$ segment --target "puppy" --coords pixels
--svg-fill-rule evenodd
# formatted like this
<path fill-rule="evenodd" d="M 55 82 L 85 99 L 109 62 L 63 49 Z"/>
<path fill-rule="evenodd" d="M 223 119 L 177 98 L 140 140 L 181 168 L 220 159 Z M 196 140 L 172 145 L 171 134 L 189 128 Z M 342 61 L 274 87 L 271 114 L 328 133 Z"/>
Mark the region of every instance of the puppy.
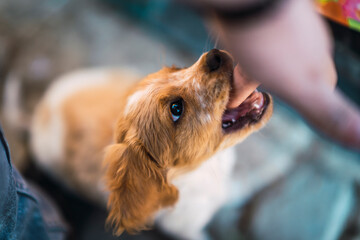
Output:
<path fill-rule="evenodd" d="M 114 234 L 119 235 L 125 230 L 131 233 L 145 229 L 155 220 L 162 230 L 180 239 L 205 239 L 204 228 L 218 209 L 226 202 L 231 190 L 231 172 L 235 159 L 234 149 L 230 147 L 246 138 L 250 134 L 264 126 L 271 116 L 273 103 L 269 94 L 255 91 L 240 105 L 234 109 L 226 109 L 232 84 L 233 60 L 225 51 L 215 49 L 203 54 L 195 64 L 187 68 L 166 67 L 142 79 L 135 75 L 117 70 L 88 70 L 67 75 L 56 81 L 46 93 L 36 110 L 32 124 L 32 148 L 38 164 L 60 181 L 77 193 L 101 204 L 107 203 L 109 210 L 108 223 L 114 227 Z"/>

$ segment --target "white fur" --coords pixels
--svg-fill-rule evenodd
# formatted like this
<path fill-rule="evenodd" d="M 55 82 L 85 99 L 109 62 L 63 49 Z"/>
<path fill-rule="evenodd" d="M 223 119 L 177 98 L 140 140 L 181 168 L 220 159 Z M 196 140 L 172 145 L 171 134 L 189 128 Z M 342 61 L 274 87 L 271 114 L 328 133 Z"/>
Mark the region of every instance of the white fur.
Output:
<path fill-rule="evenodd" d="M 32 148 L 34 153 L 37 158 L 37 162 L 43 167 L 53 173 L 55 169 L 61 169 L 61 162 L 63 154 L 63 144 L 64 132 L 63 119 L 61 118 L 61 114 L 58 109 L 49 109 L 51 115 L 49 117 L 51 118 L 48 124 L 43 124 L 43 120 L 41 115 L 35 115 L 32 126 L 31 131 L 37 134 L 31 134 L 32 138 L 31 140 Z"/>
<path fill-rule="evenodd" d="M 202 95 L 197 92 L 196 91 L 196 95 L 202 108 L 204 109 L 208 106 L 207 105 Z"/>
<path fill-rule="evenodd" d="M 198 117 L 199 117 L 201 124 L 205 125 L 211 122 L 212 120 L 212 118 L 210 114 L 206 112 L 201 112 L 203 113 L 200 113 Z"/>
<path fill-rule="evenodd" d="M 109 77 L 109 71 L 90 70 L 83 70 L 64 76 L 58 80 L 54 82 L 45 96 L 45 100 L 51 108 L 53 107 L 57 107 L 67 98 L 73 94 L 84 88 L 96 86 L 108 81 Z"/>
<path fill-rule="evenodd" d="M 201 89 L 200 83 L 194 78 L 193 78 L 192 82 L 193 86 L 196 91 L 200 91 Z"/>
<path fill-rule="evenodd" d="M 146 88 L 138 91 L 134 93 L 130 96 L 129 96 L 127 100 L 127 104 L 124 111 L 124 114 L 127 114 L 132 111 L 135 106 L 137 105 L 139 100 L 145 97 L 149 96 L 149 92 L 151 88 L 149 87 Z"/>
<path fill-rule="evenodd" d="M 205 120 L 202 120 L 206 123 L 208 123 L 212 121 L 212 118 L 210 114 L 208 112 L 203 119 Z"/>
<path fill-rule="evenodd" d="M 235 163 L 235 148 L 230 148 L 216 154 L 206 161 L 198 168 L 186 174 L 179 176 L 171 182 L 179 189 L 179 199 L 174 207 L 161 210 L 156 217 L 156 223 L 166 232 L 180 239 L 199 240 L 207 238 L 204 229 L 210 221 L 215 213 L 229 200 L 230 192 L 232 170 Z"/>
<path fill-rule="evenodd" d="M 70 97 L 73 94 L 83 89 L 100 85 L 112 80 L 111 75 L 115 73 L 120 74 L 119 70 L 99 69 L 84 69 L 64 76 L 58 79 L 52 84 L 39 105 L 37 111 L 46 110 L 50 119 L 46 122 L 49 124 L 44 125 L 44 120 L 42 114 L 35 114 L 33 120 L 31 129 L 32 135 L 31 143 L 32 150 L 37 158 L 37 161 L 41 166 L 54 174 L 60 171 L 61 172 L 64 150 L 64 133 L 66 128 L 61 111 L 62 105 L 66 99 Z M 120 72 L 124 75 L 124 70 Z M 130 73 L 126 72 L 126 74 L 132 74 Z"/>

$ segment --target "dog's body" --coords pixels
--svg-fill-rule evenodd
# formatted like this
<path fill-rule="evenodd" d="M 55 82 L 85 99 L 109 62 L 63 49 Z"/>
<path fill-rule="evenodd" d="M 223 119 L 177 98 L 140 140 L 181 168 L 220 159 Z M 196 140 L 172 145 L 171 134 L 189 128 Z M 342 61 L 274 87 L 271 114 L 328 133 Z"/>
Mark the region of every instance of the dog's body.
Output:
<path fill-rule="evenodd" d="M 113 142 L 113 134 L 118 114 L 122 105 L 122 99 L 129 89 L 139 81 L 140 77 L 133 73 L 114 69 L 93 69 L 79 71 L 62 77 L 54 82 L 37 108 L 34 117 L 32 127 L 32 147 L 39 165 L 48 171 L 57 179 L 80 194 L 92 200 L 102 204 L 106 203 L 105 188 L 103 181 L 102 160 L 105 147 Z"/>
<path fill-rule="evenodd" d="M 272 104 L 269 97 L 260 112 L 258 105 L 259 93 L 255 93 L 250 106 L 242 107 L 260 120 L 247 121 L 247 115 L 238 118 L 247 123 L 238 130 L 225 133 L 225 129 L 234 127 L 229 123 L 224 121 L 224 109 L 229 97 L 230 83 L 226 82 L 232 67 L 225 53 L 215 53 L 223 59 L 221 68 L 217 65 L 215 71 L 209 55 L 204 56 L 189 69 L 166 68 L 141 80 L 140 76 L 117 70 L 91 70 L 74 73 L 57 80 L 46 94 L 36 111 L 32 127 L 32 145 L 38 164 L 51 173 L 60 181 L 82 195 L 104 205 L 108 200 L 110 209 L 109 221 L 115 226 L 117 235 L 125 229 L 129 231 L 140 230 L 154 215 L 157 224 L 166 232 L 182 239 L 205 239 L 203 230 L 214 214 L 229 198 L 231 183 L 231 174 L 235 159 L 235 149 L 228 148 L 265 124 L 271 114 Z M 104 147 L 109 146 L 105 158 L 105 169 L 103 159 Z M 179 116 L 173 111 L 172 107 L 184 106 L 175 110 L 181 111 Z M 223 129 L 217 125 L 223 121 Z"/>

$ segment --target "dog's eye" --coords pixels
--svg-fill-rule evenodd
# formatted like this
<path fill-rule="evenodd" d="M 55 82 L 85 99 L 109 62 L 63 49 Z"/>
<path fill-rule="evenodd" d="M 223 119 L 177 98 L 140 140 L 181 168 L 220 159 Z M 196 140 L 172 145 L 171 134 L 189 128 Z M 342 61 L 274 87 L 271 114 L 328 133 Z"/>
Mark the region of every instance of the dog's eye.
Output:
<path fill-rule="evenodd" d="M 178 121 L 183 111 L 183 101 L 184 100 L 180 99 L 176 101 L 171 103 L 170 108 L 170 113 L 171 111 L 172 118 L 174 122 Z"/>

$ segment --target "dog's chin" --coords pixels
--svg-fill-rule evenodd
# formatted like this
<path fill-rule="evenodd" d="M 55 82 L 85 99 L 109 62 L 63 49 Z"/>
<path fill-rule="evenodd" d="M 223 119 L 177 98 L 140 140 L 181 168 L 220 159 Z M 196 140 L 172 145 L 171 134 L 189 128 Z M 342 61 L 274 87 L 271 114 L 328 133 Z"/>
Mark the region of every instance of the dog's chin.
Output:
<path fill-rule="evenodd" d="M 225 109 L 225 110 L 222 116 L 222 129 L 225 134 L 233 133 L 245 128 L 249 126 L 257 123 L 262 120 L 266 112 L 271 100 L 270 96 L 266 93 L 255 90 L 255 91 L 250 94 L 238 107 L 230 109 Z"/>

